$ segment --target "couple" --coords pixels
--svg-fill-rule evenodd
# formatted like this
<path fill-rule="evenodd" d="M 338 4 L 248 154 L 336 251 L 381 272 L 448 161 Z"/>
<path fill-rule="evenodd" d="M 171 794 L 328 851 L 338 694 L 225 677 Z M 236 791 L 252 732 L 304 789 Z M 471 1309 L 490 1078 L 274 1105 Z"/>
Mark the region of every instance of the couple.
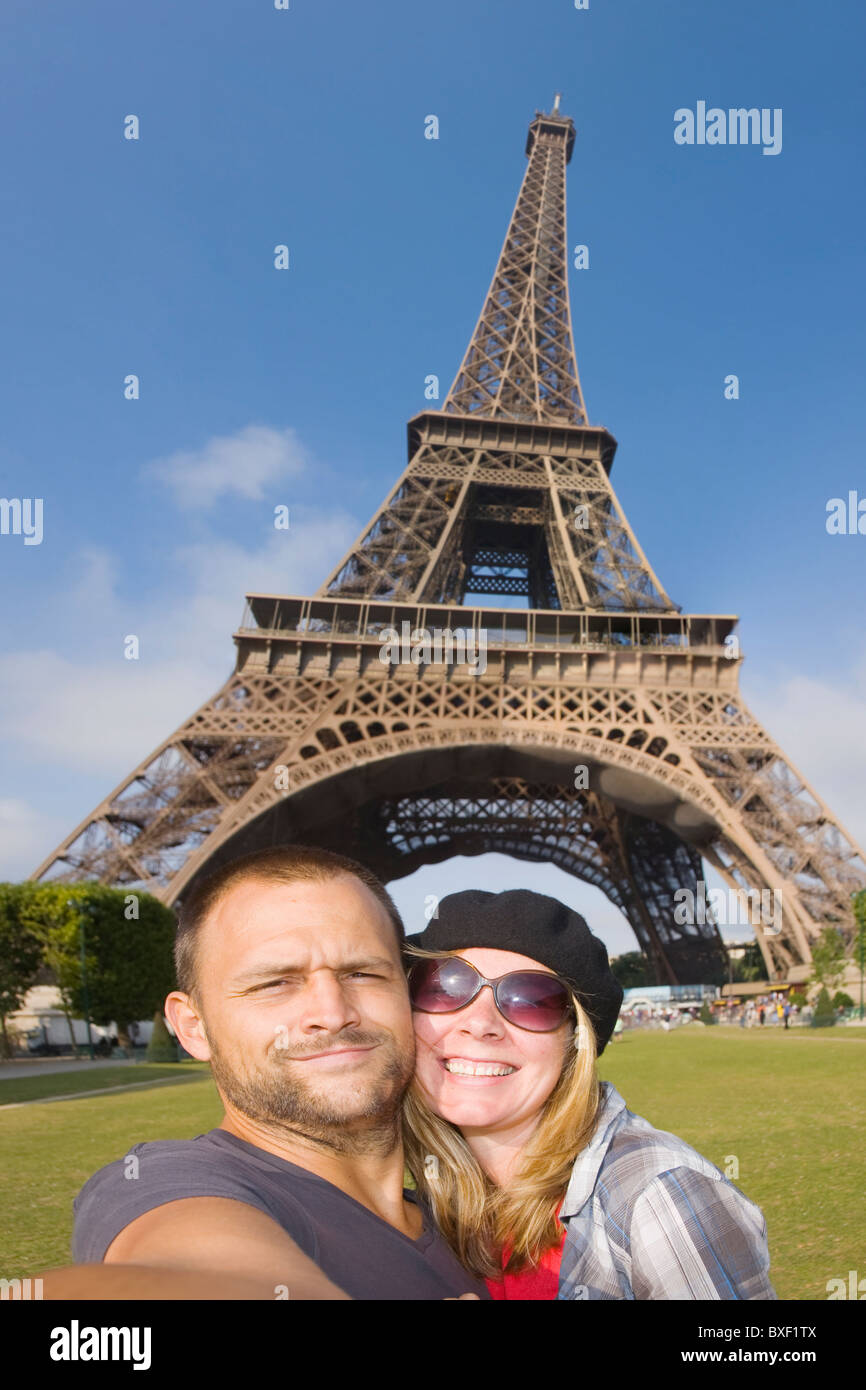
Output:
<path fill-rule="evenodd" d="M 717 1168 L 682 1141 L 631 1113 L 613 1085 L 597 1081 L 596 1060 L 612 1033 L 622 996 L 604 947 L 577 913 L 538 893 L 468 891 L 445 897 L 424 932 L 407 940 L 393 900 L 372 873 L 352 861 L 315 848 L 291 846 L 234 859 L 197 885 L 180 910 L 176 948 L 178 989 L 167 998 L 165 1012 L 187 1052 L 209 1063 L 226 1112 L 219 1127 L 193 1140 L 142 1142 L 88 1180 L 75 1202 L 74 1267 L 45 1277 L 48 1297 L 372 1299 L 773 1299 L 763 1215 Z M 416 1190 L 404 1189 L 404 1162 L 414 1177 Z"/>

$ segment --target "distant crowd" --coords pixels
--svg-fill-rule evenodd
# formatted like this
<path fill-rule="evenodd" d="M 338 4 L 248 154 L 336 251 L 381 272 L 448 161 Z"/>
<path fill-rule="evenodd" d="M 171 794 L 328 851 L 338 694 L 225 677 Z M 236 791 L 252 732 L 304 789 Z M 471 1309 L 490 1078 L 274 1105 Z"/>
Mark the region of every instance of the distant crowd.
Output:
<path fill-rule="evenodd" d="M 745 1002 L 712 1009 L 712 1020 L 717 1023 L 736 1024 L 745 1028 L 769 1026 L 788 1028 L 793 1024 L 810 1024 L 813 1014 L 813 1005 L 807 1004 L 802 1006 L 790 1003 L 783 992 L 775 991 Z M 622 1027 L 619 1031 L 643 1028 L 667 1030 L 700 1020 L 701 1009 L 698 1004 L 680 1007 L 640 1005 L 623 1012 L 620 1020 Z"/>
<path fill-rule="evenodd" d="M 791 1004 L 781 992 L 773 992 L 741 1004 L 732 1009 L 726 1009 L 724 1021 L 730 1023 L 738 1023 L 740 1027 L 749 1027 L 770 1025 L 788 1028 L 791 1023 L 801 1022 L 806 1023 L 810 1022 L 814 1008 L 808 1004 L 801 1006 Z"/>
<path fill-rule="evenodd" d="M 793 1025 L 806 1026 L 811 1024 L 815 1011 L 813 1004 L 791 1002 L 783 991 L 773 991 L 743 1002 L 725 1001 L 705 1001 L 705 1005 L 692 1004 L 676 1007 L 669 1004 L 651 1005 L 644 1003 L 624 1008 L 618 1021 L 614 1036 L 619 1037 L 625 1031 L 637 1029 L 655 1029 L 667 1031 L 693 1022 L 735 1024 L 743 1028 L 777 1027 L 787 1029 Z M 846 1009 L 837 997 L 837 1006 L 833 1011 L 836 1021 L 844 1020 Z"/>

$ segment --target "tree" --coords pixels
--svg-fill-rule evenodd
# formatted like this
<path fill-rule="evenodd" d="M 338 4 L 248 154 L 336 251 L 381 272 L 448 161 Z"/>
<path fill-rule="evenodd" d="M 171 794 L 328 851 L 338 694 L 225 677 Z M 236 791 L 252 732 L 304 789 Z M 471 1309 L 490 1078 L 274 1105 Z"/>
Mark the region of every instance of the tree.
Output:
<path fill-rule="evenodd" d="M 812 945 L 812 957 L 813 969 L 811 981 L 831 989 L 838 985 L 844 973 L 847 962 L 844 938 L 835 926 L 829 925 L 822 930 L 817 941 Z"/>
<path fill-rule="evenodd" d="M 811 1023 L 812 1027 L 832 1026 L 835 1022 L 835 1014 L 827 988 L 823 986 L 820 991 L 816 1003 Z"/>
<path fill-rule="evenodd" d="M 151 1062 L 176 1062 L 178 1058 L 177 1045 L 169 1032 L 161 1009 L 158 1009 L 154 1015 L 151 1038 L 146 1051 L 146 1059 Z"/>
<path fill-rule="evenodd" d="M 610 960 L 610 967 L 612 972 L 624 989 L 650 985 L 655 983 L 655 978 L 645 955 L 640 950 L 619 955 Z"/>
<path fill-rule="evenodd" d="M 861 1021 L 864 1015 L 864 972 L 866 972 L 866 889 L 852 895 L 852 902 L 854 913 L 858 928 L 856 943 L 856 954 L 859 966 L 860 976 L 860 1011 Z"/>
<path fill-rule="evenodd" d="M 741 957 L 730 959 L 731 980 L 735 982 L 751 982 L 765 978 L 766 968 L 758 943 L 755 941 L 748 944 Z"/>
<path fill-rule="evenodd" d="M 129 1046 L 128 1023 L 152 1016 L 174 984 L 173 948 L 175 928 L 173 913 L 149 893 L 125 891 L 90 882 L 70 885 L 38 885 L 29 905 L 33 932 L 40 937 L 69 1015 L 85 1016 L 84 984 L 81 968 L 81 931 L 84 926 L 87 1006 L 91 1020 L 100 1025 L 116 1022 L 120 1044 Z"/>
<path fill-rule="evenodd" d="M 715 1023 L 715 1019 L 709 1005 L 705 998 L 702 1003 L 699 1015 L 700 1021 L 706 1025 L 711 1025 Z"/>
<path fill-rule="evenodd" d="M 40 942 L 27 924 L 26 915 L 22 915 L 22 907 L 33 888 L 31 884 L 0 883 L 0 1054 L 9 1058 L 12 1053 L 12 1043 L 7 1030 L 7 1018 L 19 1009 L 39 967 L 42 957 Z"/>
<path fill-rule="evenodd" d="M 55 884 L 45 885 L 35 884 L 22 909 L 30 929 L 40 942 L 43 961 L 48 968 L 58 991 L 73 1051 L 78 1054 L 73 1025 L 75 990 L 80 980 L 79 935 L 78 916 L 67 903 L 70 893 L 69 888 Z"/>

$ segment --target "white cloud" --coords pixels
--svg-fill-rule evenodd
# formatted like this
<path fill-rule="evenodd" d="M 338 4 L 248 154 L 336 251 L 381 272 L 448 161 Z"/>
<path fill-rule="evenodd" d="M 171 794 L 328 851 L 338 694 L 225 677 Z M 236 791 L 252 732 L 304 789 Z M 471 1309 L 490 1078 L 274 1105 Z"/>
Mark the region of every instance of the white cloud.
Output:
<path fill-rule="evenodd" d="M 50 613 L 34 612 L 32 628 L 40 633 L 40 646 L 0 653 L 1 762 L 18 786 L 24 783 L 26 800 L 12 794 L 0 803 L 0 875 L 23 878 L 93 807 L 93 778 L 104 779 L 104 795 L 222 686 L 235 664 L 232 634 L 241 624 L 245 592 L 314 593 L 360 529 L 357 519 L 334 507 L 291 506 L 289 530 L 266 529 L 260 544 L 246 546 L 197 526 L 196 539 L 161 557 L 159 572 L 172 577 L 161 586 L 130 583 L 123 556 L 98 546 L 83 547 L 73 559 L 73 582 L 58 582 Z M 232 437 L 212 440 L 198 453 L 179 453 L 146 469 L 171 488 L 180 505 L 208 506 L 228 492 L 255 500 L 265 487 L 302 472 L 304 455 L 294 433 L 251 426 Z M 81 804 L 67 820 L 56 815 L 58 774 L 62 775 L 63 805 Z M 131 633 L 139 639 L 139 659 L 124 658 L 124 639 Z M 51 633 L 58 634 L 57 650 L 50 649 Z"/>
<path fill-rule="evenodd" d="M 17 798 L 2 798 L 0 802 L 0 881 L 16 881 L 30 871 L 72 827 L 64 822 L 61 817 L 53 816 L 43 808 L 37 808 Z"/>
<path fill-rule="evenodd" d="M 50 651 L 16 653 L 0 658 L 0 697 L 4 711 L 4 734 L 19 761 L 29 760 L 33 766 L 48 765 L 83 775 L 100 774 L 118 779 L 126 763 L 128 771 L 150 748 L 164 739 L 180 721 L 202 702 L 202 684 L 207 672 L 204 663 L 125 661 L 119 641 L 117 660 L 80 664 Z M 50 782 L 42 780 L 48 804 L 51 796 Z M 225 666 L 227 675 L 231 657 L 227 650 Z"/>
<path fill-rule="evenodd" d="M 849 678 L 830 681 L 816 676 L 793 675 L 774 686 L 762 678 L 754 682 L 754 691 L 744 691 L 747 703 L 782 750 L 861 847 L 866 849 L 866 801 L 863 794 L 866 775 L 866 656 Z"/>
<path fill-rule="evenodd" d="M 293 429 L 275 430 L 266 426 L 250 425 L 229 436 L 213 436 L 200 450 L 183 450 L 145 465 L 142 474 L 162 482 L 172 493 L 177 504 L 184 508 L 209 509 L 222 496 L 233 495 L 252 500 L 261 500 L 267 487 L 297 476 L 305 470 L 307 455 Z"/>
<path fill-rule="evenodd" d="M 289 532 L 275 531 L 258 551 L 218 538 L 184 547 L 176 554 L 189 582 L 168 601 L 153 594 L 129 603 L 117 595 L 115 559 L 93 549 L 83 554 L 80 580 L 67 596 L 60 595 L 53 619 L 66 636 L 80 635 L 75 659 L 49 650 L 20 651 L 0 656 L 0 707 L 4 711 L 3 734 L 17 755 L 85 774 L 99 772 L 118 780 L 213 693 L 229 675 L 236 655 L 230 636 L 241 624 L 245 591 L 309 593 L 323 581 L 323 557 L 339 558 L 358 530 L 355 520 L 343 513 L 322 515 L 305 508 Z M 124 658 L 124 638 L 130 633 L 139 638 L 139 659 Z"/>
<path fill-rule="evenodd" d="M 254 552 L 230 540 L 217 537 L 181 547 L 175 555 L 189 576 L 192 598 L 183 605 L 182 623 L 195 631 L 227 637 L 240 623 L 245 592 L 313 594 L 327 577 L 327 570 L 341 558 L 360 530 L 356 520 L 345 512 L 305 507 L 291 508 L 291 528 L 286 531 L 272 529 L 267 540 Z"/>

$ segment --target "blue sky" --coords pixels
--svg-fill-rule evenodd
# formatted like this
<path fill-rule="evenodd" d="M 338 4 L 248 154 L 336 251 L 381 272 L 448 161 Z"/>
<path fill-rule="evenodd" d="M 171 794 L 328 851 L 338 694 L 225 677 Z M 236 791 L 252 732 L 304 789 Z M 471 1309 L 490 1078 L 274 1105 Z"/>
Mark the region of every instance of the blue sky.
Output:
<path fill-rule="evenodd" d="M 866 489 L 863 442 L 863 9 L 853 3 L 602 3 L 577 12 L 571 0 L 441 0 L 435 5 L 296 0 L 282 13 L 265 0 L 39 7 L 7 0 L 0 18 L 3 322 L 0 350 L 0 496 L 44 498 L 43 544 L 0 535 L 5 624 L 0 649 L 0 875 L 21 878 L 230 673 L 245 589 L 308 593 L 324 579 L 405 464 L 405 420 L 421 407 L 428 372 L 450 385 L 483 301 L 523 172 L 526 125 L 559 91 L 579 130 L 568 183 L 569 241 L 590 246 L 590 269 L 570 273 L 578 363 L 590 417 L 620 441 L 612 482 L 649 558 L 673 599 L 691 612 L 740 613 L 745 699 L 862 844 L 866 836 L 861 790 L 866 776 L 866 536 L 828 536 L 827 499 Z M 431 869 L 394 888 L 411 921 L 427 892 L 520 883 L 560 894 L 584 909 L 615 950 L 633 944 L 617 913 L 557 870 L 483 860 Z M 674 144 L 674 110 L 697 104 L 783 109 L 783 151 Z M 273 532 L 273 506 L 290 505 L 291 532 Z M 141 636 L 141 660 L 123 660 L 125 634 Z M 273 270 L 275 244 L 290 245 L 291 270 Z M 141 400 L 123 400 L 126 373 L 140 375 Z M 141 140 L 123 140 L 124 116 L 140 117 Z M 726 374 L 740 376 L 740 400 L 723 399 Z M 440 140 L 424 140 L 424 118 L 439 116 Z"/>

